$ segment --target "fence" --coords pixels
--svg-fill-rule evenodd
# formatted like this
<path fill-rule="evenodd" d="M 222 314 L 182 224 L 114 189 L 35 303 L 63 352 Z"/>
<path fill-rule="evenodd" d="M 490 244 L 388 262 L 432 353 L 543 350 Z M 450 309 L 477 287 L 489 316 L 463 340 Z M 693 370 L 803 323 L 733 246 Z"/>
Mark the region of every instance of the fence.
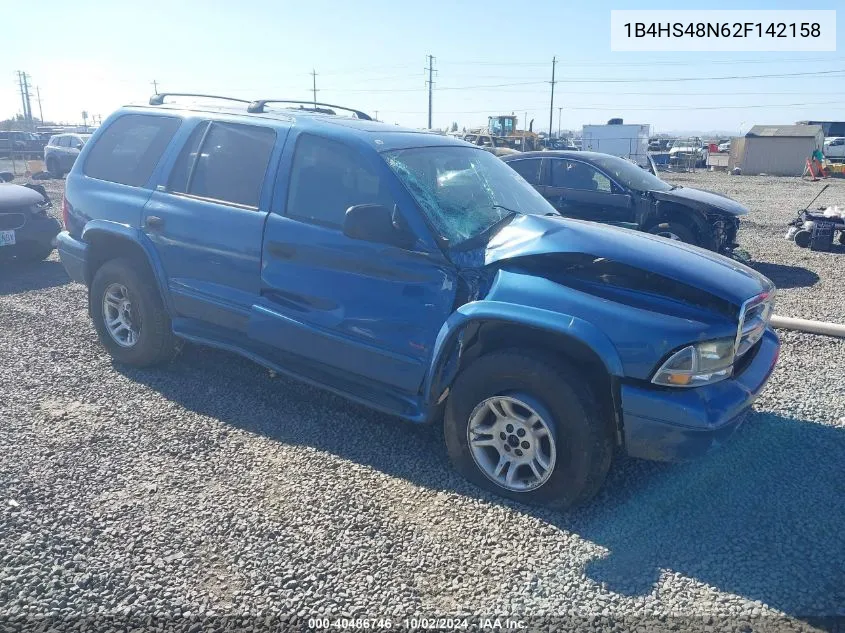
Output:
<path fill-rule="evenodd" d="M 40 158 L 32 158 L 33 153 L 22 153 L 12 152 L 0 157 L 0 173 L 6 172 L 10 173 L 15 177 L 25 177 L 45 170 L 44 161 Z"/>

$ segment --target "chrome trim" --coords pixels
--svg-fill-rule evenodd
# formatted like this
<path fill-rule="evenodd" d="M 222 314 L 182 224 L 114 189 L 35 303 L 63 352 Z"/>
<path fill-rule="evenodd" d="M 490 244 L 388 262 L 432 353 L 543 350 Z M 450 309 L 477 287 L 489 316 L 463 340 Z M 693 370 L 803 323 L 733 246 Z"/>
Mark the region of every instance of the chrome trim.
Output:
<path fill-rule="evenodd" d="M 740 358 L 753 344 L 747 349 L 740 353 L 740 348 L 743 338 L 757 329 L 757 327 L 751 327 L 746 333 L 746 317 L 751 310 L 761 305 L 765 305 L 764 311 L 759 317 L 763 324 L 763 332 L 768 325 L 773 309 L 775 288 L 750 298 L 743 303 L 740 310 L 734 351 L 736 359 Z"/>

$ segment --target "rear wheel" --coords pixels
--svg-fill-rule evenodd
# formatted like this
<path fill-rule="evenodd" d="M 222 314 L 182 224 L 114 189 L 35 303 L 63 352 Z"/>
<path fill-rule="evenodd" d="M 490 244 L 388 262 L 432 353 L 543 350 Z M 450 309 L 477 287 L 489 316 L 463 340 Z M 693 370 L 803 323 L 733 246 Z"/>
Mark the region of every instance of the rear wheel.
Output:
<path fill-rule="evenodd" d="M 126 364 L 141 367 L 155 365 L 169 360 L 174 356 L 178 343 L 172 332 L 170 320 L 165 310 L 154 279 L 143 267 L 128 259 L 114 259 L 103 264 L 96 273 L 89 291 L 89 308 L 101 342 L 115 359 Z"/>
<path fill-rule="evenodd" d="M 670 221 L 655 225 L 648 230 L 648 233 L 669 239 L 683 242 L 694 245 L 699 245 L 699 241 L 693 231 L 684 224 L 674 221 Z"/>
<path fill-rule="evenodd" d="M 450 458 L 457 470 L 473 483 L 492 492 L 525 503 L 567 507 L 588 500 L 599 490 L 609 468 L 612 454 L 612 437 L 588 384 L 581 380 L 571 367 L 558 361 L 515 350 L 506 350 L 485 355 L 476 360 L 457 377 L 447 404 L 444 424 L 445 438 Z"/>

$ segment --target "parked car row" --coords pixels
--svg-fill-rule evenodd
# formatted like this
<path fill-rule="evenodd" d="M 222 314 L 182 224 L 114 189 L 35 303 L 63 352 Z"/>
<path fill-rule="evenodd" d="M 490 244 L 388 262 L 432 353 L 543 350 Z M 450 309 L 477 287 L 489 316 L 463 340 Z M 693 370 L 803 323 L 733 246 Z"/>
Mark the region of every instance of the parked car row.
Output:
<path fill-rule="evenodd" d="M 121 108 L 84 144 L 67 177 L 58 250 L 69 276 L 88 287 L 90 314 L 102 344 L 121 363 L 146 367 L 172 359 L 181 339 L 223 348 L 413 423 L 443 422 L 447 451 L 456 468 L 475 484 L 519 501 L 565 507 L 588 499 L 600 489 L 616 448 L 645 459 L 674 460 L 697 456 L 724 441 L 740 424 L 774 368 L 780 343 L 768 323 L 775 291 L 771 281 L 737 262 L 681 242 L 691 235 L 714 250 L 733 242 L 738 204 L 703 192 L 671 187 L 620 159 L 588 153 L 542 152 L 499 158 L 462 140 L 379 124 L 360 111 L 347 118 L 305 108 L 277 109 L 265 100 L 226 108 L 183 107 L 158 94 L 149 106 Z M 563 214 L 634 226 L 644 232 L 567 218 Z M 663 224 L 675 241 L 655 235 Z"/>
<path fill-rule="evenodd" d="M 43 149 L 45 145 L 45 141 L 37 133 L 22 131 L 0 131 L 0 156 L 4 157 L 9 156 L 13 156 L 25 158 L 37 157 L 41 156 Z"/>

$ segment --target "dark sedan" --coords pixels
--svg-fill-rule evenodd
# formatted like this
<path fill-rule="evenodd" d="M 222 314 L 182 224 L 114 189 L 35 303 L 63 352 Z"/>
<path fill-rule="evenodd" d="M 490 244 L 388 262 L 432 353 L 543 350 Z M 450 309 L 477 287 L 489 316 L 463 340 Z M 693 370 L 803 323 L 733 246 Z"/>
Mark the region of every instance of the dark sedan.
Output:
<path fill-rule="evenodd" d="M 49 214 L 51 203 L 42 185 L 30 185 L 0 184 L 0 263 L 12 258 L 27 262 L 36 262 L 47 258 L 54 248 L 55 239 L 61 228 L 59 222 Z"/>
<path fill-rule="evenodd" d="M 501 158 L 534 187 L 565 216 L 617 225 L 689 243 L 718 252 L 728 252 L 735 248 L 740 216 L 749 213 L 746 207 L 721 194 L 669 184 L 633 163 L 619 157 L 593 152 L 543 151 L 508 156 Z"/>

